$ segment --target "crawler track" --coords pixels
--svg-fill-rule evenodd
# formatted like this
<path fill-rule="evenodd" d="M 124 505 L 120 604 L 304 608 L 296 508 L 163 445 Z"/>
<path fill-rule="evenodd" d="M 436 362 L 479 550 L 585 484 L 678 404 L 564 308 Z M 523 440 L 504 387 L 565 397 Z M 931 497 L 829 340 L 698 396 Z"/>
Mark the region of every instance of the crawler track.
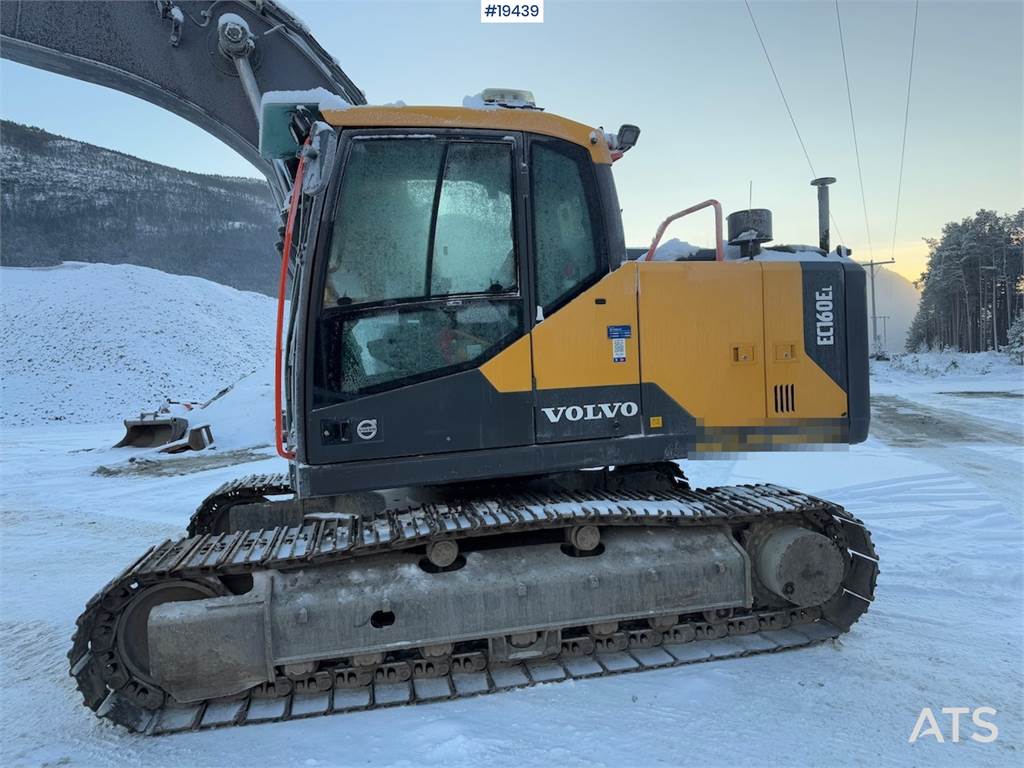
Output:
<path fill-rule="evenodd" d="M 489 499 L 384 511 L 370 517 L 321 520 L 298 525 L 221 534 L 199 534 L 155 546 L 92 598 L 79 620 L 68 660 L 86 705 L 98 714 L 136 732 L 165 733 L 467 697 L 546 682 L 604 676 L 803 647 L 840 636 L 865 612 L 872 600 L 879 566 L 867 529 L 840 507 L 811 496 L 769 484 L 692 490 L 503 495 Z M 825 604 L 804 609 L 769 603 L 745 613 L 708 621 L 702 615 L 686 615 L 665 632 L 652 629 L 640 621 L 626 622 L 610 635 L 594 635 L 585 627 L 562 627 L 561 654 L 551 658 L 499 665 L 488 658 L 486 638 L 457 644 L 448 656 L 424 658 L 414 651 L 396 653 L 374 666 L 354 667 L 346 660 L 331 661 L 306 680 L 280 678 L 235 698 L 180 705 L 132 672 L 118 653 L 118 617 L 140 591 L 164 582 L 184 580 L 204 584 L 265 569 L 311 568 L 384 551 L 417 548 L 439 538 L 458 539 L 471 546 L 474 537 L 537 532 L 589 523 L 601 526 L 730 526 L 739 537 L 752 523 L 797 522 L 831 537 L 846 554 L 847 566 L 842 588 Z M 280 476 L 259 476 L 232 482 L 204 502 L 189 529 L 202 530 L 205 518 L 235 501 L 288 492 L 287 482 Z"/>

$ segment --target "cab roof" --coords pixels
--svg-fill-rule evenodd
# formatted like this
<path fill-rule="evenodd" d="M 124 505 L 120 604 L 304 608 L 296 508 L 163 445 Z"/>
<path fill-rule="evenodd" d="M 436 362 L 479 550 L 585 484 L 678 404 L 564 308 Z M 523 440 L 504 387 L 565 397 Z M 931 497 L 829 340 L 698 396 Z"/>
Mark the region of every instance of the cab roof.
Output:
<path fill-rule="evenodd" d="M 413 128 L 417 129 L 450 128 L 484 129 L 528 132 L 562 139 L 576 144 L 588 150 L 594 163 L 610 164 L 612 159 L 603 131 L 550 113 L 529 109 L 452 107 L 448 106 L 381 106 L 372 105 L 341 108 L 321 107 L 323 120 L 334 126 L 344 128 Z"/>

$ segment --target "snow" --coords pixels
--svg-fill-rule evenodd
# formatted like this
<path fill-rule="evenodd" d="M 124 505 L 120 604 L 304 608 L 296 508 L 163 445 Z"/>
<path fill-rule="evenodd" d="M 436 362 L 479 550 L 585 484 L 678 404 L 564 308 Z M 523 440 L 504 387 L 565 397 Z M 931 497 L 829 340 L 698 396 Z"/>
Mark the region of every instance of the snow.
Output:
<path fill-rule="evenodd" d="M 800 245 L 792 245 L 786 251 L 764 248 L 753 260 L 775 262 L 814 261 L 853 261 L 850 257 L 837 255 L 831 251 L 826 257 L 812 246 Z M 675 238 L 662 242 L 656 250 L 654 260 L 659 261 L 672 261 L 689 258 L 699 251 L 702 247 Z M 725 244 L 724 249 L 726 260 L 744 260 L 739 246 Z M 753 229 L 740 234 L 738 239 L 748 239 Z"/>
<path fill-rule="evenodd" d="M 1018 384 L 1024 385 L 1024 367 L 1005 354 L 991 351 L 968 355 L 952 351 L 930 351 L 926 352 L 894 354 L 889 366 L 879 366 L 875 372 L 876 378 L 884 376 L 886 381 L 899 380 L 911 383 L 921 376 L 931 379 L 953 374 L 958 382 L 986 388 L 1003 386 L 1007 378 L 1017 377 Z"/>
<path fill-rule="evenodd" d="M 781 261 L 785 262 L 798 261 L 837 261 L 854 262 L 851 257 L 838 255 L 833 251 L 824 256 L 819 250 L 814 250 L 812 246 L 794 245 L 793 252 L 774 250 L 770 248 L 764 248 L 759 255 L 754 258 L 758 261 Z"/>
<path fill-rule="evenodd" d="M 500 108 L 499 105 L 493 102 L 485 102 L 483 98 L 483 93 L 480 92 L 474 95 L 466 95 L 462 100 L 462 106 L 465 108 L 485 110 L 496 110 Z"/>
<path fill-rule="evenodd" d="M 260 114 L 264 114 L 267 105 L 276 105 L 307 104 L 316 103 L 321 112 L 328 110 L 346 110 L 352 106 L 340 96 L 320 87 L 302 90 L 282 90 L 268 91 L 262 94 L 261 101 Z"/>
<path fill-rule="evenodd" d="M 760 233 L 754 229 L 748 229 L 731 239 L 745 241 L 756 240 L 760 237 Z"/>
<path fill-rule="evenodd" d="M 53 268 L 0 268 L 0 305 L 3 375 L 0 385 L 0 426 L 114 422 L 159 407 L 165 400 L 203 403 L 223 388 L 266 365 L 273 350 L 275 301 L 265 295 L 241 291 L 196 277 L 171 275 L 146 267 L 68 262 Z"/>
<path fill-rule="evenodd" d="M 677 238 L 673 238 L 669 240 L 662 242 L 656 250 L 654 256 L 654 261 L 675 261 L 681 258 L 689 258 L 698 252 L 700 248 L 685 241 L 682 241 Z"/>
<path fill-rule="evenodd" d="M 1024 746 L 1022 702 L 1022 505 L 1024 369 L 994 355 L 922 355 L 873 364 L 873 434 L 866 443 L 844 450 L 755 454 L 683 465 L 696 486 L 763 481 L 793 486 L 840 503 L 870 526 L 882 562 L 876 602 L 841 642 L 804 650 L 533 688 L 457 701 L 158 738 L 135 737 L 96 719 L 84 706 L 67 672 L 65 656 L 76 616 L 93 593 L 150 545 L 180 534 L 197 502 L 225 480 L 252 472 L 282 471 L 286 464 L 260 445 L 271 440 L 270 373 L 266 364 L 206 409 L 218 438 L 218 451 L 161 459 L 157 468 L 127 458 L 149 453 L 107 448 L 121 432 L 118 420 L 128 403 L 135 409 L 163 394 L 162 373 L 202 378 L 208 362 L 249 350 L 268 364 L 274 303 L 268 299 L 138 268 L 69 265 L 53 270 L 4 270 L 4 425 L 0 439 L 0 661 L 7 672 L 0 700 L 0 761 L 6 766 L 82 765 L 213 766 L 540 766 L 729 765 L 1018 765 Z M 948 719 L 939 710 L 952 706 L 995 707 L 999 738 L 988 745 L 969 740 L 969 716 L 958 744 L 949 743 Z M 947 736 L 947 743 L 908 740 L 922 707 L 932 707 Z M 15 402 L 23 427 L 6 419 L 12 381 L 23 398 L 33 393 L 40 413 Z M 117 341 L 130 353 L 160 352 L 129 369 L 116 361 Z M 188 394 L 207 397 L 232 378 L 197 382 Z M 54 424 L 45 415 L 73 405 L 77 418 Z M 236 451 L 238 466 L 218 466 L 209 459 Z M 95 475 L 99 466 L 138 467 L 134 472 Z M 47 351 L 27 361 L 36 345 Z"/>

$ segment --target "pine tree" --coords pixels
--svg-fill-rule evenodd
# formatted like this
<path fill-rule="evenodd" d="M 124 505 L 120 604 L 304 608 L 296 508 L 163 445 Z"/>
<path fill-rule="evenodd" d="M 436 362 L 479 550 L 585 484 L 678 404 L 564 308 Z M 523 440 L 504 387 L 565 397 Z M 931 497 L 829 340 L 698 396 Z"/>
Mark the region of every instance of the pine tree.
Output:
<path fill-rule="evenodd" d="M 1005 350 L 1008 354 L 1017 359 L 1020 364 L 1024 365 L 1024 312 L 1020 312 L 1010 327 L 1008 333 L 1008 340 Z"/>
<path fill-rule="evenodd" d="M 974 216 L 944 225 L 940 239 L 926 239 L 929 249 L 929 262 L 921 278 L 922 293 L 917 315 L 908 334 L 907 347 L 909 351 L 934 348 L 949 348 L 970 352 L 1002 348 L 1007 342 L 1007 334 L 1013 319 L 1024 309 L 1024 292 L 1022 282 L 1022 246 L 1024 242 L 1024 210 L 1001 216 L 993 211 L 981 209 Z"/>

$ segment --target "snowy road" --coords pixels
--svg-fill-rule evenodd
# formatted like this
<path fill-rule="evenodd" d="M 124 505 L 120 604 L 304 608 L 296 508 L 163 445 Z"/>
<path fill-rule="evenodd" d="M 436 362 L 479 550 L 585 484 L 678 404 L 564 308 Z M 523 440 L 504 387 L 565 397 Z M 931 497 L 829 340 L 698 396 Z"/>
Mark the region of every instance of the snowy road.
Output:
<path fill-rule="evenodd" d="M 882 561 L 876 603 L 842 642 L 814 649 L 611 678 L 550 685 L 477 699 L 159 738 L 135 737 L 97 720 L 84 708 L 67 672 L 65 655 L 75 618 L 92 593 L 153 542 L 179 533 L 196 501 L 230 476 L 279 467 L 277 458 L 176 476 L 148 473 L 95 476 L 96 466 L 122 463 L 128 454 L 107 449 L 119 432 L 107 426 L 46 426 L 40 430 L 8 429 L 2 433 L 0 635 L 3 688 L 0 700 L 0 762 L 7 766 L 220 765 L 518 766 L 747 765 L 1020 765 L 1024 751 L 1022 508 L 1024 381 L 1004 375 L 979 382 L 897 375 L 876 381 L 873 437 L 848 451 L 773 454 L 685 465 L 696 485 L 772 481 L 827 497 L 846 506 L 870 526 Z M 999 737 L 993 744 L 972 742 L 970 719 L 964 721 L 960 743 L 949 743 L 950 727 L 941 707 L 995 707 Z M 942 745 L 930 737 L 907 743 L 922 706 L 933 708 L 948 738 Z"/>

